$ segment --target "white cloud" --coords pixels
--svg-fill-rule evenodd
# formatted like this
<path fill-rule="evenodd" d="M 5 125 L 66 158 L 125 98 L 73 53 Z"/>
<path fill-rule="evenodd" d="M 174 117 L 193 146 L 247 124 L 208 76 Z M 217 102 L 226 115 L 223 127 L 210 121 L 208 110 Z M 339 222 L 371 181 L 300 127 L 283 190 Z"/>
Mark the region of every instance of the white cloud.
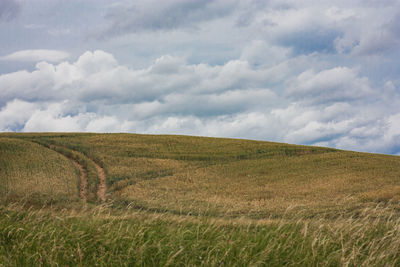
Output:
<path fill-rule="evenodd" d="M 166 55 L 157 59 L 154 64 L 150 67 L 150 71 L 153 73 L 158 74 L 171 74 L 179 72 L 181 67 L 185 64 L 185 63 L 184 59 L 171 56 L 172 55 Z"/>
<path fill-rule="evenodd" d="M 364 77 L 359 77 L 356 70 L 345 67 L 334 67 L 336 68 L 321 71 L 316 73 L 312 70 L 308 70 L 300 74 L 291 84 L 287 89 L 286 92 L 289 97 L 304 101 L 308 103 L 314 103 L 341 102 L 364 98 L 370 96 L 372 93 L 369 83 L 368 78 Z"/>
<path fill-rule="evenodd" d="M 361 75 L 359 69 L 341 66 L 326 69 L 322 63 L 315 71 L 312 67 L 316 56 L 288 57 L 284 50 L 277 49 L 283 53 L 278 56 L 282 62 L 275 66 L 248 63 L 252 60 L 247 51 L 240 59 L 229 61 L 222 65 L 190 64 L 180 57 L 162 56 L 146 68 L 134 69 L 119 64 L 113 55 L 102 51 L 86 52 L 74 62 L 63 62 L 56 64 L 40 62 L 32 72 L 22 71 L 0 75 L 1 100 L 0 121 L 0 130 L 49 131 L 130 132 L 149 133 L 168 133 L 247 138 L 331 146 L 342 148 L 382 152 L 398 153 L 400 146 L 397 140 L 400 133 L 398 128 L 399 116 L 396 107 L 400 106 L 400 95 L 395 83 L 389 80 L 384 82 L 380 88 L 373 87 L 367 77 Z M 258 53 L 269 49 L 268 43 L 254 43 L 262 47 Z"/>
<path fill-rule="evenodd" d="M 53 103 L 49 105 L 43 109 L 37 109 L 34 111 L 26 122 L 22 130 L 22 131 L 27 132 L 78 132 L 84 130 L 81 124 L 87 124 L 91 118 L 90 114 L 80 114 L 76 116 L 72 116 L 65 113 L 63 109 L 67 102 L 62 102 L 60 103 Z"/>
<path fill-rule="evenodd" d="M 126 129 L 124 130 L 122 126 L 122 123 L 116 118 L 112 116 L 105 116 L 103 117 L 94 119 L 89 122 L 85 130 L 91 132 L 121 132 L 126 131 Z"/>
<path fill-rule="evenodd" d="M 37 105 L 33 103 L 26 102 L 16 99 L 9 102 L 0 110 L 0 131 L 9 131 L 20 130 L 25 124 L 37 107 Z"/>
<path fill-rule="evenodd" d="M 44 61 L 53 62 L 59 62 L 69 57 L 69 53 L 68 53 L 64 51 L 54 50 L 38 49 L 36 50 L 24 50 L 18 51 L 0 58 L 1 60 L 10 61 L 34 62 Z"/>
<path fill-rule="evenodd" d="M 260 70 L 254 69 L 245 61 L 236 60 L 227 62 L 224 66 L 211 66 L 204 64 L 192 65 L 186 64 L 179 58 L 164 56 L 158 59 L 149 68 L 135 70 L 119 65 L 111 54 L 100 51 L 84 53 L 75 63 L 63 62 L 57 65 L 40 61 L 36 66 L 36 70 L 31 72 L 23 71 L 0 75 L 0 85 L 3 89 L 2 94 L 3 102 L 16 98 L 32 101 L 43 100 L 62 100 L 67 98 L 77 101 L 90 101 L 99 100 L 109 103 L 139 103 L 145 101 L 163 100 L 165 96 L 184 92 L 196 95 L 220 94 L 226 91 L 236 91 L 246 89 L 262 88 L 264 82 L 270 78 L 269 70 Z"/>
<path fill-rule="evenodd" d="M 97 50 L 93 52 L 88 51 L 83 54 L 79 58 L 73 65 L 78 68 L 84 75 L 97 74 L 104 71 L 110 70 L 114 68 L 118 65 L 114 57 L 110 54 L 100 50 Z"/>

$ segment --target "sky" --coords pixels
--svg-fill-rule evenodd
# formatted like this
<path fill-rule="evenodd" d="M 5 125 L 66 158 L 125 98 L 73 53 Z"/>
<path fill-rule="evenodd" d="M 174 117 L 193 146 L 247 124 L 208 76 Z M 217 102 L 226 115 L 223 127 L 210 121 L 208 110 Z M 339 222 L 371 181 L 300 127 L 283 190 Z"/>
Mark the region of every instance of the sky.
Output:
<path fill-rule="evenodd" d="M 172 0 L 161 1 L 156 0 L 0 0 L 0 132 L 81 132 L 125 132 L 155 134 L 172 134 L 240 138 L 333 147 L 342 149 L 400 155 L 400 1 L 396 0 Z"/>

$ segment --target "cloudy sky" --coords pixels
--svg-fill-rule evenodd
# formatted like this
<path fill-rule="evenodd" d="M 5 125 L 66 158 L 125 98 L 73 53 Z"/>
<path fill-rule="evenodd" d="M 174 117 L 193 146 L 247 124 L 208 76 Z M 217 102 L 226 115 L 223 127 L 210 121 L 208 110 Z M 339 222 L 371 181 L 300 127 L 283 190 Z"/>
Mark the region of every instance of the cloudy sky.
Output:
<path fill-rule="evenodd" d="M 0 0 L 0 131 L 73 131 L 175 134 L 242 138 L 334 147 L 353 150 L 394 154 L 400 154 L 400 1 L 396 0 L 172 0 L 165 1 L 152 0 Z"/>

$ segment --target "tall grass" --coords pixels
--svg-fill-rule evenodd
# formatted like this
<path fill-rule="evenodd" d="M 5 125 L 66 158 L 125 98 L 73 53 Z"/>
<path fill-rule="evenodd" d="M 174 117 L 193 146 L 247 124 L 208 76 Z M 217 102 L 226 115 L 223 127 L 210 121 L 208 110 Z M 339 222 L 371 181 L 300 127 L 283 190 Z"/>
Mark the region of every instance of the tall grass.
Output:
<path fill-rule="evenodd" d="M 161 136 L 122 134 L 32 134 L 0 134 L 0 181 L 4 186 L 0 192 L 18 192 L 18 198 L 26 192 L 49 195 L 59 202 L 40 202 L 42 209 L 32 208 L 29 201 L 8 204 L 14 200 L 0 201 L 0 266 L 149 266 L 330 266 L 400 266 L 400 158 L 395 156 L 360 153 L 323 148 L 244 140 L 205 138 L 181 136 Z M 81 162 L 91 175 L 91 192 L 95 192 L 97 176 L 92 160 L 101 165 L 107 173 L 107 182 L 110 197 L 106 205 L 63 201 L 63 195 L 74 186 L 74 197 L 78 197 L 77 182 L 78 173 L 70 159 Z"/>
<path fill-rule="evenodd" d="M 43 265 L 58 266 L 190 266 L 196 265 L 215 266 L 393 266 L 400 265 L 400 220 L 390 216 L 386 209 L 376 207 L 364 210 L 362 216 L 340 216 L 334 220 L 316 219 L 312 220 L 304 219 L 300 216 L 268 221 L 246 220 L 231 220 L 222 222 L 205 217 L 174 217 L 170 215 L 131 211 L 115 214 L 107 207 L 88 208 L 70 211 L 26 210 L 10 205 L 0 208 L 0 265 L 25 266 Z"/>
<path fill-rule="evenodd" d="M 86 174 L 87 182 L 87 200 L 92 202 L 96 201 L 96 194 L 98 187 L 98 174 L 95 166 L 92 160 L 86 157 L 83 153 L 64 147 L 51 144 L 49 148 L 59 153 L 76 162 L 82 166 Z"/>
<path fill-rule="evenodd" d="M 278 143 L 231 139 L 127 134 L 1 134 L 2 137 L 18 138 L 56 147 L 63 153 L 79 155 L 78 159 L 87 165 L 89 174 L 90 192 L 95 192 L 97 173 L 89 159 L 93 159 L 103 167 L 107 174 L 108 191 L 112 199 L 122 202 L 135 202 L 137 206 L 153 210 L 169 210 L 174 213 L 195 211 L 202 214 L 206 211 L 216 215 L 226 215 L 228 210 L 231 216 L 250 215 L 255 218 L 262 218 L 274 214 L 279 217 L 290 205 L 307 206 L 313 215 L 330 211 L 334 213 L 344 204 L 362 207 L 363 203 L 400 200 L 400 157 L 393 156 L 342 151 L 328 148 L 301 146 Z"/>
<path fill-rule="evenodd" d="M 0 200 L 7 201 L 14 201 L 21 199 L 35 203 L 75 201 L 78 199 L 77 189 L 78 181 L 78 174 L 72 163 L 68 159 L 37 144 L 20 140 L 5 138 L 0 138 Z"/>

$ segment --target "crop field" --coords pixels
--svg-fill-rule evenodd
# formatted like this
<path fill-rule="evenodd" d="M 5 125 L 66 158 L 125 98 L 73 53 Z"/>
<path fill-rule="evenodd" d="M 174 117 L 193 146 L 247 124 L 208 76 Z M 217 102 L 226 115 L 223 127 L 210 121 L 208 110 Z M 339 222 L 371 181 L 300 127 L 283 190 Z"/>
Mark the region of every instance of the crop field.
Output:
<path fill-rule="evenodd" d="M 20 140 L 4 138 L 0 138 L 0 181 L 2 186 L 0 190 L 0 196 L 3 201 L 14 201 L 21 198 L 27 201 L 75 201 L 79 198 L 76 193 L 79 176 L 73 167 L 73 163 L 60 154 L 46 148 L 35 143 Z"/>
<path fill-rule="evenodd" d="M 335 149 L 246 140 L 180 136 L 121 134 L 60 133 L 1 133 L 0 138 L 0 182 L 3 186 L 0 190 L 0 266 L 194 266 L 400 266 L 400 158 L 395 156 L 344 151 Z"/>

